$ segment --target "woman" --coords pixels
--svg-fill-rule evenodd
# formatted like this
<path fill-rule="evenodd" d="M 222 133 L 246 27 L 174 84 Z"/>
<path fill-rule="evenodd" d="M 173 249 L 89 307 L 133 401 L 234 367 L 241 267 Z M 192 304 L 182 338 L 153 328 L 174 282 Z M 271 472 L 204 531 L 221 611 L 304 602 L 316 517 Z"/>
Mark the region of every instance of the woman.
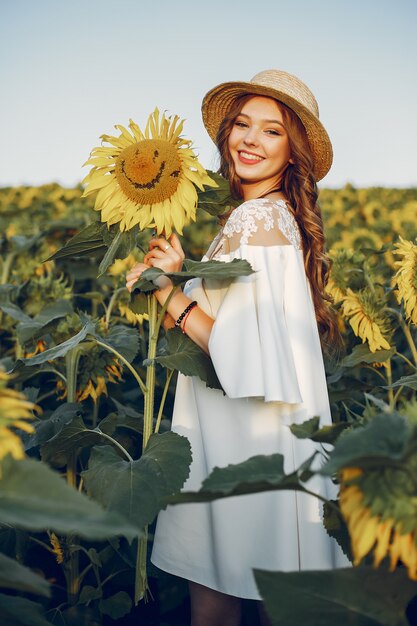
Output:
<path fill-rule="evenodd" d="M 169 302 L 168 313 L 193 340 L 210 355 L 225 393 L 208 388 L 198 379 L 179 375 L 172 426 L 175 431 L 190 438 L 194 460 L 185 490 L 197 490 L 213 467 L 242 462 L 255 454 L 284 454 L 288 474 L 316 451 L 312 441 L 293 438 L 288 426 L 320 414 L 322 426 L 331 422 L 320 340 L 332 344 L 338 337 L 337 327 L 323 295 L 329 264 L 324 251 L 323 227 L 317 201 L 316 181 L 325 176 L 333 160 L 330 140 L 318 117 L 317 104 L 312 93 L 298 78 L 276 69 L 258 73 L 249 83 L 226 83 L 213 88 L 205 97 L 202 108 L 204 124 L 219 148 L 221 163 L 220 172 L 229 179 L 232 193 L 243 202 L 231 212 L 204 258 L 229 261 L 235 258 L 247 258 L 256 273 L 224 283 L 194 279 Z M 287 571 L 310 569 L 328 569 L 344 563 L 333 541 L 325 533 L 321 519 L 319 501 L 309 495 L 289 491 L 264 493 L 216 501 L 211 504 L 197 504 L 169 507 L 159 515 L 152 560 L 160 568 L 189 580 L 193 626 L 239 625 L 241 598 L 259 599 L 251 568 Z M 169 272 L 180 270 L 185 256 L 175 233 L 169 240 L 153 239 L 143 264 L 136 265 L 126 276 L 129 289 L 146 267 L 155 266 Z M 311 490 L 327 496 L 328 483 L 318 478 L 308 483 Z M 155 294 L 163 305 L 173 286 L 167 281 Z"/>

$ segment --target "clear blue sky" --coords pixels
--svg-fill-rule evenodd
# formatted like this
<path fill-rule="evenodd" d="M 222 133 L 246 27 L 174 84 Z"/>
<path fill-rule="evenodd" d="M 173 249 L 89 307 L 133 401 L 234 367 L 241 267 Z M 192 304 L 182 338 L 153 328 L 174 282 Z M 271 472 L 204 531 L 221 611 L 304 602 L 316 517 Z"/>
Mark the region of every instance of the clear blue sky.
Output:
<path fill-rule="evenodd" d="M 231 80 L 248 80 L 261 69 L 280 68 L 299 76 L 309 85 L 319 102 L 321 118 L 333 142 L 335 156 L 333 168 L 321 184 L 337 187 L 349 181 L 358 186 L 380 185 L 393 186 L 417 186 L 417 0 L 243 0 L 239 2 L 223 0 L 160 0 L 156 2 L 122 0 L 0 0 L 0 119 L 1 127 L 0 186 L 57 181 L 70 187 L 86 175 L 81 166 L 103 133 L 112 134 L 114 124 L 127 124 L 130 117 L 142 125 L 155 106 L 186 118 L 185 133 L 194 143 L 206 168 L 216 166 L 215 150 L 201 122 L 200 105 L 205 92 L 218 83 Z"/>

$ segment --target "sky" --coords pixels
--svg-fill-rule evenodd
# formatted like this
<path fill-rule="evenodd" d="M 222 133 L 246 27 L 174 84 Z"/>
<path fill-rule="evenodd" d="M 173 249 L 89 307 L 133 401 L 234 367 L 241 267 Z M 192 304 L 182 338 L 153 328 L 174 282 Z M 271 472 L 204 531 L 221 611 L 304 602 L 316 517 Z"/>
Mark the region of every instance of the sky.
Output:
<path fill-rule="evenodd" d="M 349 182 L 357 187 L 372 186 L 402 187 L 417 186 L 417 0 L 204 0 L 116 0 L 0 0 L 0 186 L 57 182 L 69 187 L 79 183 L 89 170 L 81 167 L 103 134 L 117 134 L 114 124 L 127 125 L 131 117 L 142 127 L 155 107 L 186 119 L 183 134 L 192 141 L 203 165 L 214 170 L 217 165 L 216 151 L 202 124 L 200 106 L 206 91 L 225 81 L 247 81 L 260 70 L 278 68 L 296 75 L 310 87 L 319 103 L 320 117 L 333 142 L 334 165 L 320 185 L 339 188 Z"/>

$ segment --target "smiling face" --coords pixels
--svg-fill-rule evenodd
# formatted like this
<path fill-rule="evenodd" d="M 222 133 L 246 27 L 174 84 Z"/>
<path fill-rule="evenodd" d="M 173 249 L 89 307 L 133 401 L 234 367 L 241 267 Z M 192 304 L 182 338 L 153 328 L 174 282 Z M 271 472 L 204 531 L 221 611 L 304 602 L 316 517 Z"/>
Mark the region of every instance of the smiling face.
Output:
<path fill-rule="evenodd" d="M 228 140 L 228 148 L 237 175 L 241 181 L 244 199 L 257 197 L 280 186 L 282 175 L 291 160 L 291 155 L 287 131 L 284 127 L 284 121 L 279 105 L 274 99 L 261 96 L 254 96 L 245 103 L 234 121 Z"/>

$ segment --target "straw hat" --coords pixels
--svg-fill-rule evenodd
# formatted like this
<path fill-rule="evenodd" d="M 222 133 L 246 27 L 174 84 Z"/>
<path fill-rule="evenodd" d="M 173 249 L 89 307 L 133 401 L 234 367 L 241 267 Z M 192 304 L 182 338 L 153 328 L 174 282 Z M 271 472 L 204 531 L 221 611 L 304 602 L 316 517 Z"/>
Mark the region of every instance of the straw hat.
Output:
<path fill-rule="evenodd" d="M 333 156 L 332 146 L 328 134 L 319 119 L 319 113 L 318 106 L 313 94 L 305 84 L 295 76 L 281 70 L 273 69 L 260 72 L 253 77 L 250 82 L 235 82 L 223 83 L 210 90 L 204 98 L 202 105 L 203 122 L 211 138 L 215 141 L 220 124 L 229 111 L 236 98 L 242 95 L 249 94 L 260 95 L 274 98 L 288 106 L 297 114 L 305 128 L 314 159 L 314 174 L 317 181 L 323 178 L 331 167 Z"/>

